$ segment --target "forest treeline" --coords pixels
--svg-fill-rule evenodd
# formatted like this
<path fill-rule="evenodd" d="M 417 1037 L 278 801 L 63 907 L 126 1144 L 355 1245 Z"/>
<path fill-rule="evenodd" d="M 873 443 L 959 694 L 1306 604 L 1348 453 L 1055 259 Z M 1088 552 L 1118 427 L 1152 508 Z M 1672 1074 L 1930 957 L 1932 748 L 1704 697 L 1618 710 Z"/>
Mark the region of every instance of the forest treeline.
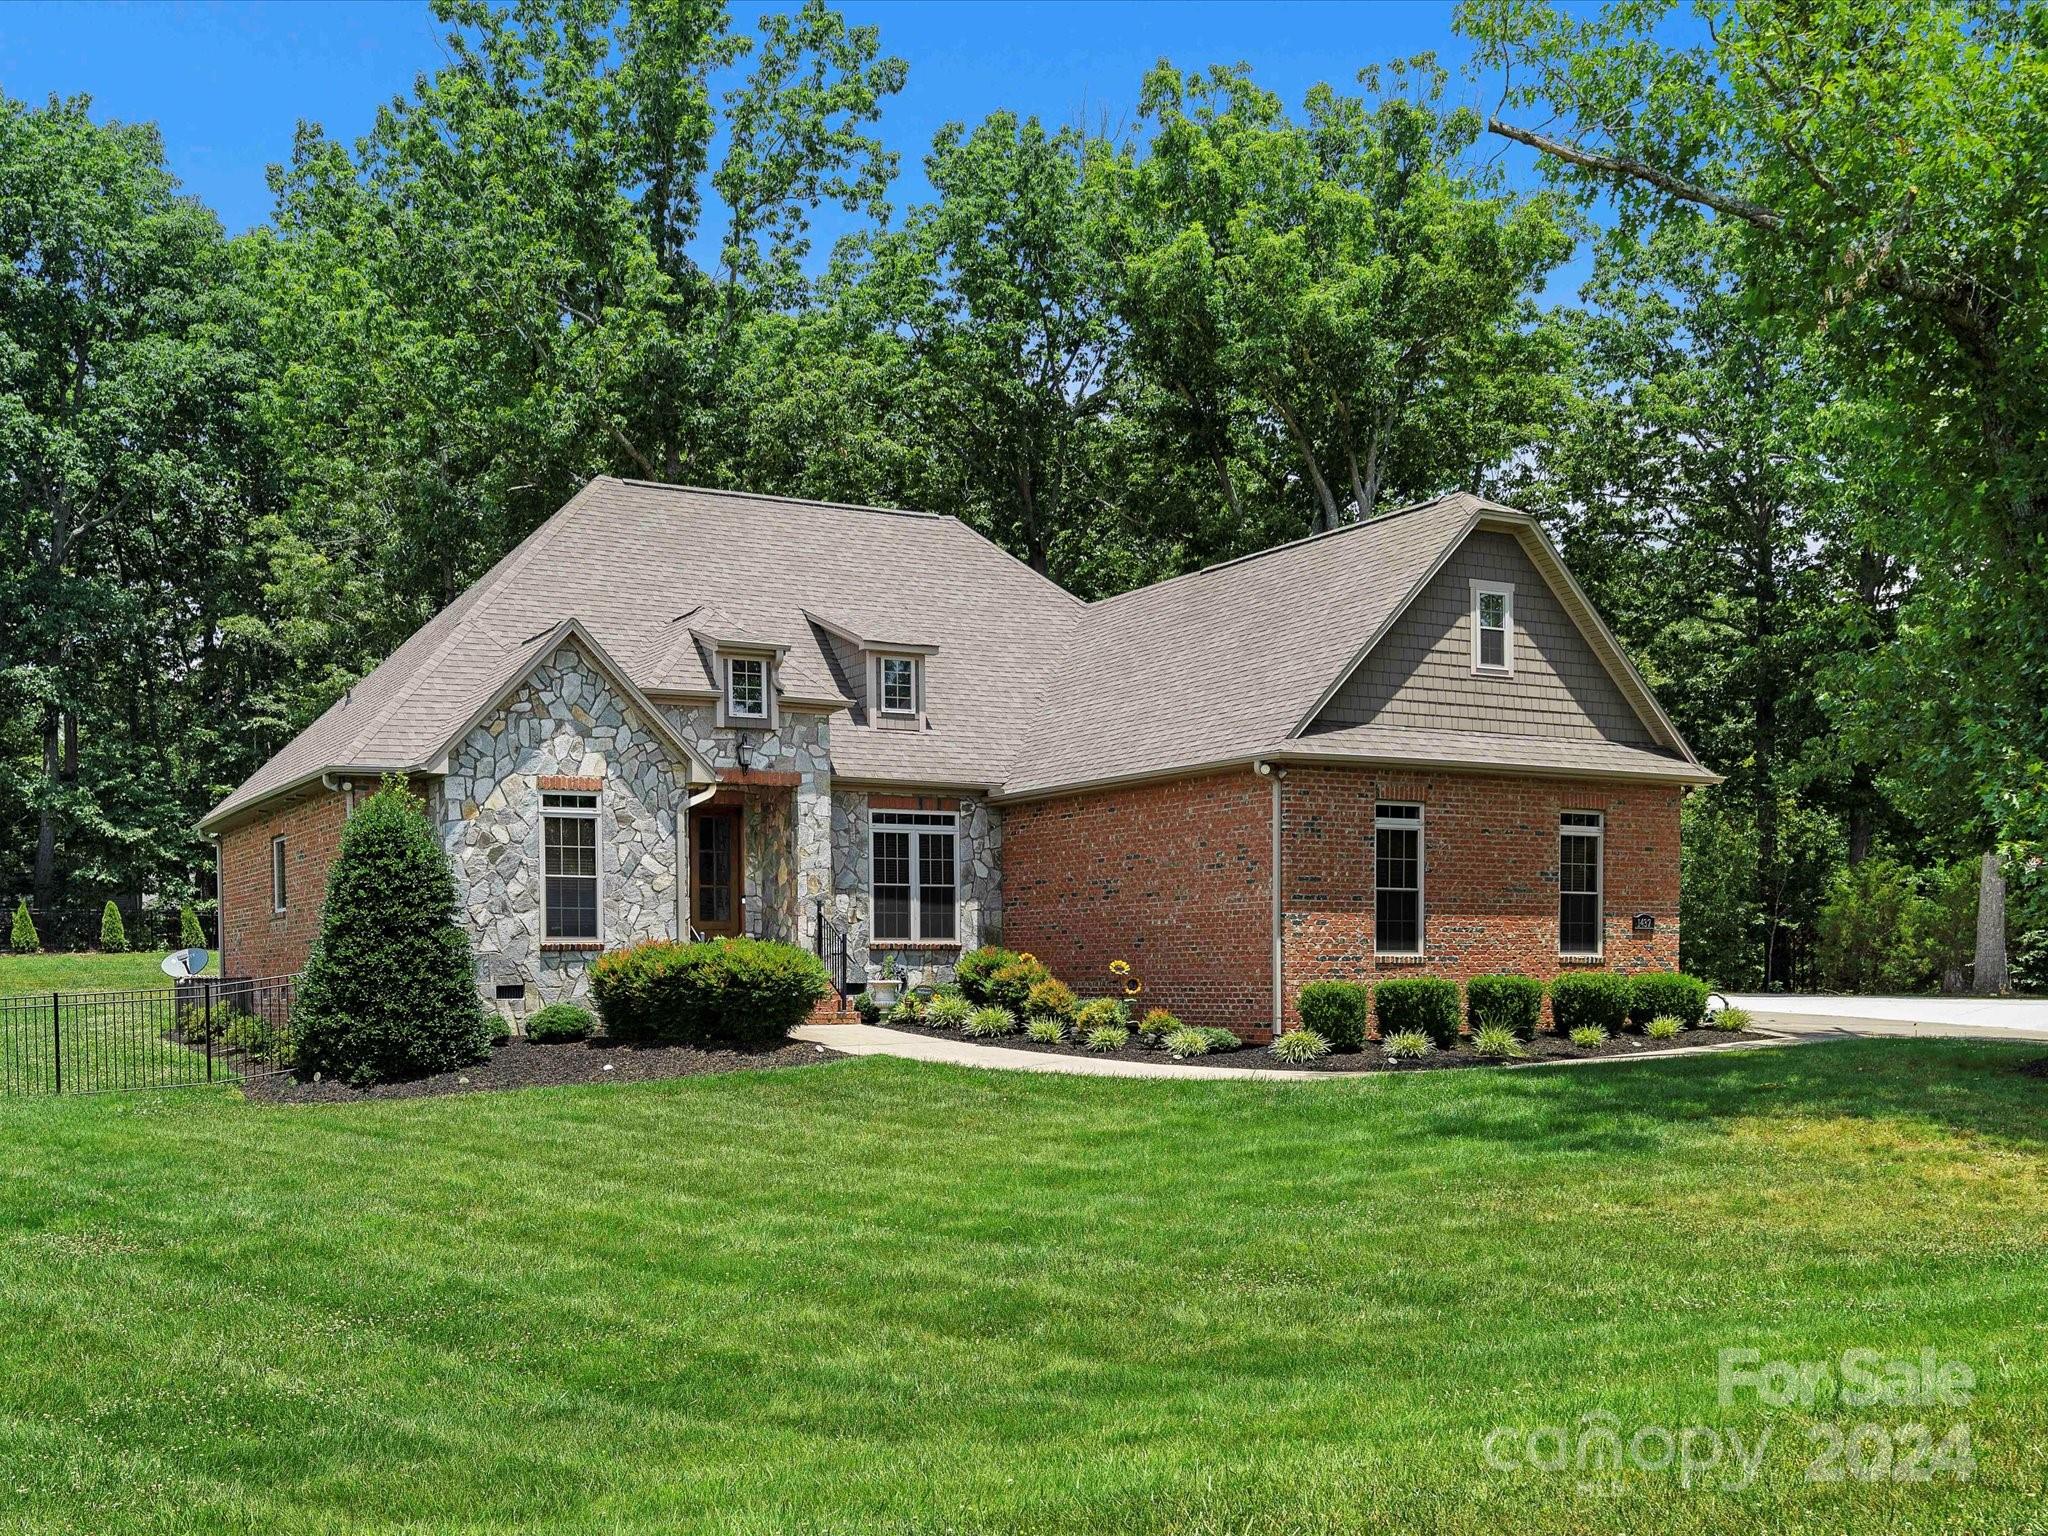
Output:
<path fill-rule="evenodd" d="M 1517 0 L 1474 0 L 1457 14 L 1495 111 L 1430 59 L 1347 61 L 1298 103 L 1280 100 L 1242 66 L 1158 64 L 1115 131 L 990 113 L 940 132 L 924 158 L 931 199 L 896 207 L 899 165 L 879 132 L 909 66 L 819 0 L 748 25 L 714 0 L 436 0 L 448 57 L 350 145 L 301 124 L 268 224 L 235 238 L 180 188 L 153 127 L 105 122 L 83 97 L 0 105 L 0 897 L 25 896 L 59 935 L 112 898 L 143 919 L 210 896 L 211 855 L 194 819 L 596 473 L 952 512 L 1082 596 L 1100 596 L 1464 486 L 1540 514 L 1691 742 L 1727 782 L 1687 799 L 1684 959 L 1722 984 L 1926 987 L 1969 971 L 1985 855 L 2007 890 L 2017 980 L 2048 986 L 2048 900 L 2037 856 L 2048 821 L 2048 532 L 2044 532 L 2044 13 L 1991 0 L 1770 0 L 1720 8 L 1696 45 L 1671 44 L 1665 2 L 1568 13 Z M 1516 143 L 1536 150 L 1540 183 L 1503 174 Z M 1575 252 L 1591 257 L 1581 291 L 1554 291 Z"/>

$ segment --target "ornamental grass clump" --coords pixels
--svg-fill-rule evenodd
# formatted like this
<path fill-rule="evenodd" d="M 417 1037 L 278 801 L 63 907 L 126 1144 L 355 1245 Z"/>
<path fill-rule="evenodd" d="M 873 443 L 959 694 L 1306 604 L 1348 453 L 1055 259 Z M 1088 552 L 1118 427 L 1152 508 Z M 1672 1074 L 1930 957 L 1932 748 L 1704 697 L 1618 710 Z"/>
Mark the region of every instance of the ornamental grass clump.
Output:
<path fill-rule="evenodd" d="M 1244 1041 L 1233 1031 L 1224 1027 L 1211 1026 L 1200 1028 L 1199 1032 L 1208 1037 L 1210 1053 L 1225 1053 L 1234 1052 L 1242 1048 Z"/>
<path fill-rule="evenodd" d="M 1419 1030 L 1400 1030 L 1386 1036 L 1381 1040 L 1381 1048 L 1386 1058 L 1395 1061 L 1420 1060 L 1432 1054 L 1436 1048 L 1429 1035 Z"/>
<path fill-rule="evenodd" d="M 1014 1032 L 1017 1026 L 1016 1016 L 1008 1009 L 998 1006 L 989 1006 L 974 1011 L 962 1026 L 963 1032 L 971 1038 L 986 1039 L 996 1038 Z"/>
<path fill-rule="evenodd" d="M 931 1000 L 924 1013 L 924 1021 L 928 1026 L 949 1029 L 961 1029 L 975 1012 L 974 1006 L 959 992 L 942 992 Z"/>
<path fill-rule="evenodd" d="M 321 926 L 297 990 L 294 1018 L 298 1069 L 361 1084 L 423 1076 L 471 1065 L 487 1056 L 491 1033 L 477 989 L 471 939 L 457 924 L 457 895 L 447 856 L 426 820 L 424 804 L 394 776 L 360 803 L 345 823 L 326 889 Z"/>
<path fill-rule="evenodd" d="M 1085 1036 L 1085 1046 L 1091 1051 L 1110 1052 L 1122 1049 L 1129 1042 L 1130 1031 L 1122 1025 L 1104 1024 L 1088 1030 Z"/>
<path fill-rule="evenodd" d="M 1274 1039 L 1269 1047 L 1271 1054 L 1288 1063 L 1304 1063 L 1327 1057 L 1332 1051 L 1327 1039 L 1312 1029 L 1298 1028 L 1283 1033 Z"/>
<path fill-rule="evenodd" d="M 1572 1028 L 1568 1037 L 1572 1045 L 1584 1049 L 1594 1048 L 1605 1044 L 1610 1038 L 1609 1032 L 1603 1027 L 1597 1024 L 1587 1024 Z"/>
<path fill-rule="evenodd" d="M 1212 1048 L 1212 1042 L 1207 1031 L 1182 1027 L 1167 1033 L 1162 1039 L 1163 1048 L 1175 1059 L 1181 1059 L 1208 1054 Z"/>
<path fill-rule="evenodd" d="M 1685 1026 L 1678 1017 L 1670 1015 L 1660 1015 L 1650 1019 L 1644 1027 L 1644 1032 L 1650 1039 L 1667 1040 L 1677 1037 Z"/>
<path fill-rule="evenodd" d="M 1487 1024 L 1476 1031 L 1472 1038 L 1473 1053 L 1486 1059 L 1508 1059 L 1526 1056 L 1527 1049 L 1513 1029 L 1502 1024 Z"/>
<path fill-rule="evenodd" d="M 1753 1022 L 1751 1014 L 1746 1009 L 1730 1006 L 1722 1009 L 1708 1017 L 1706 1024 L 1715 1030 L 1738 1033 L 1749 1029 Z"/>
<path fill-rule="evenodd" d="M 1024 1033 L 1027 1039 L 1041 1044 L 1060 1044 L 1066 1041 L 1066 1027 L 1058 1018 L 1046 1016 L 1032 1019 L 1027 1022 Z"/>

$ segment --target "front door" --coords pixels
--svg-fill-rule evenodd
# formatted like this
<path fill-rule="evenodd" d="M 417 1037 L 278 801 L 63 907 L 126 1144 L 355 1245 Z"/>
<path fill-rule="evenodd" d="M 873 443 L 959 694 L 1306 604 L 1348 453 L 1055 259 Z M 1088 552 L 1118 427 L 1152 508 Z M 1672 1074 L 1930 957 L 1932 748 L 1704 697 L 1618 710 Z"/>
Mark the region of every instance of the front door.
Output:
<path fill-rule="evenodd" d="M 741 887 L 741 812 L 735 808 L 713 808 L 693 812 L 690 840 L 693 851 L 691 918 L 692 926 L 706 936 L 737 936 L 741 931 L 742 914 Z"/>

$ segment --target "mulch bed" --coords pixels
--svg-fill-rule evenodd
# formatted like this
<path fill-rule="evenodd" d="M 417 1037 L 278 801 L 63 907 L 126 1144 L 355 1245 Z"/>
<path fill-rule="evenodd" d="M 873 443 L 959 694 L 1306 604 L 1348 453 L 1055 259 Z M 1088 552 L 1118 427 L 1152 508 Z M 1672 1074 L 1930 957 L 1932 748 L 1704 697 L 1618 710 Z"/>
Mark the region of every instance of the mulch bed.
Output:
<path fill-rule="evenodd" d="M 1355 1053 L 1337 1052 L 1311 1063 L 1289 1063 L 1274 1056 L 1264 1046 L 1246 1046 L 1234 1052 L 1214 1053 L 1177 1062 L 1164 1051 L 1141 1045 L 1134 1041 L 1116 1052 L 1091 1051 L 1074 1042 L 1054 1045 L 1027 1040 L 1021 1033 L 990 1040 L 974 1040 L 956 1030 L 890 1022 L 882 1027 L 977 1045 L 1052 1054 L 1210 1068 L 1280 1070 L 1319 1073 L 1354 1073 L 1366 1071 L 1425 1071 L 1475 1067 L 1498 1067 L 1516 1064 L 1475 1055 L 1463 1044 L 1452 1050 L 1441 1049 L 1418 1061 L 1390 1062 L 1374 1041 Z M 1527 1055 L 1515 1061 L 1526 1062 L 1658 1055 L 1681 1049 L 1728 1048 L 1763 1038 L 1754 1030 L 1740 1034 L 1696 1027 L 1666 1041 L 1654 1041 L 1640 1034 L 1623 1033 L 1594 1048 L 1579 1048 L 1556 1034 L 1541 1033 L 1525 1043 Z"/>
<path fill-rule="evenodd" d="M 243 1086 L 250 1100 L 278 1103 L 352 1102 L 367 1099 L 413 1098 L 457 1093 L 603 1082 L 638 1082 L 757 1069 L 804 1066 L 841 1058 L 842 1053 L 807 1042 L 791 1041 L 776 1046 L 743 1050 L 701 1050 L 687 1047 L 610 1045 L 602 1040 L 541 1044 L 517 1039 L 495 1048 L 487 1060 L 459 1071 L 360 1089 L 335 1081 L 301 1081 L 288 1074 L 251 1078 Z"/>

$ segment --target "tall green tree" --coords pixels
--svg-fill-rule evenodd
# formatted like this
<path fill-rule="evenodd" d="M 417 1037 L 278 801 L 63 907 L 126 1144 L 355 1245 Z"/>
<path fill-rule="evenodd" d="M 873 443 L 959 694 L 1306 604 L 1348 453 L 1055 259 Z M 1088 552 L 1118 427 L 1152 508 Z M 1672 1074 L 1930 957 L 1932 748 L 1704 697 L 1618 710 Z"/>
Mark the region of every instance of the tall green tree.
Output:
<path fill-rule="evenodd" d="M 1915 586 L 1897 614 L 1895 642 L 1875 650 L 1846 722 L 1891 745 L 1891 791 L 1933 809 L 1967 842 L 2037 844 L 2048 831 L 2048 545 L 2048 280 L 2037 235 L 2048 212 L 2048 39 L 2038 7 L 1991 0 L 1770 0 L 1702 6 L 1709 24 L 1697 43 L 1669 41 L 1675 0 L 1631 0 L 1582 17 L 1526 0 L 1470 0 L 1460 15 L 1482 62 L 1508 68 L 1513 85 L 1492 132 L 1536 149 L 1564 182 L 1609 198 L 1627 226 L 1703 214 L 1725 224 L 1742 283 L 1789 332 L 1824 340 L 1872 419 L 1899 478 L 1871 520 L 1873 542 L 1912 567 Z"/>
<path fill-rule="evenodd" d="M 1241 67 L 1184 75 L 1163 64 L 1147 77 L 1141 105 L 1150 140 L 1100 168 L 1110 186 L 1119 302 L 1140 365 L 1177 404 L 1189 438 L 1216 469 L 1218 492 L 1243 516 L 1231 461 L 1235 426 L 1249 417 L 1271 425 L 1308 496 L 1314 527 L 1373 515 L 1385 499 L 1417 496 L 1485 479 L 1538 434 L 1557 395 L 1549 376 L 1560 355 L 1532 300 L 1545 275 L 1568 256 L 1572 240 L 1550 197 L 1517 198 L 1469 154 L 1482 125 L 1469 110 L 1444 110 L 1445 73 L 1428 57 L 1361 72 L 1362 98 L 1315 86 L 1298 122 Z"/>

